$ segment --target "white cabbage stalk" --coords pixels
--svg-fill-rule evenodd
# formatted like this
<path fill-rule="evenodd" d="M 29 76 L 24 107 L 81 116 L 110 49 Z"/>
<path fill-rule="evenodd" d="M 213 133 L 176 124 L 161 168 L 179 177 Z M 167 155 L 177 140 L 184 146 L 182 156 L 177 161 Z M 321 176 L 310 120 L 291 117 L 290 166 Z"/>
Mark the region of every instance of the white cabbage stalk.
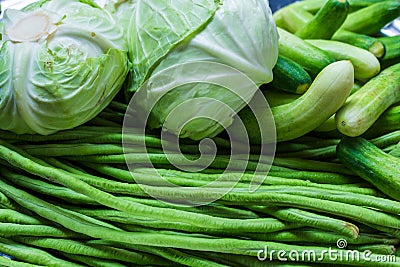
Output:
<path fill-rule="evenodd" d="M 147 125 L 153 128 L 159 128 L 177 135 L 197 140 L 216 135 L 233 122 L 233 117 L 252 99 L 259 85 L 270 82 L 272 78 L 272 70 L 278 58 L 278 36 L 269 5 L 268 0 L 224 0 L 220 1 L 208 0 L 177 0 L 175 6 L 168 6 L 168 2 L 176 1 L 134 0 L 133 11 L 128 30 L 128 45 L 133 66 L 130 93 L 135 92 L 133 107 L 141 114 L 149 114 Z M 211 63 L 224 64 L 246 75 L 256 85 L 252 87 L 245 83 L 231 82 L 232 86 L 227 89 L 211 83 L 192 83 L 173 87 L 180 83 L 186 83 L 188 75 L 199 77 L 204 81 L 210 81 L 226 77 L 228 80 L 232 72 L 227 68 L 221 68 Z M 189 106 L 183 111 L 170 116 L 171 112 L 183 102 L 199 98 L 198 105 Z M 154 78 L 158 74 L 165 75 L 163 71 L 174 68 L 180 71 L 169 72 L 174 77 L 164 77 L 165 83 Z M 193 62 L 201 63 L 197 69 L 183 69 L 178 67 Z M 204 68 L 203 62 L 210 62 L 210 68 Z M 230 108 L 221 109 L 221 103 L 226 105 Z M 213 99 L 218 101 L 207 101 L 206 98 Z"/>
<path fill-rule="evenodd" d="M 127 56 L 127 47 L 122 28 L 118 26 L 111 14 L 90 1 L 66 0 L 50 0 L 35 3 L 22 10 L 9 9 L 5 11 L 2 23 L 0 50 L 0 129 L 12 131 L 19 134 L 26 133 L 36 133 L 47 135 L 61 130 L 73 128 L 82 124 L 95 117 L 113 98 L 121 88 L 129 68 Z"/>

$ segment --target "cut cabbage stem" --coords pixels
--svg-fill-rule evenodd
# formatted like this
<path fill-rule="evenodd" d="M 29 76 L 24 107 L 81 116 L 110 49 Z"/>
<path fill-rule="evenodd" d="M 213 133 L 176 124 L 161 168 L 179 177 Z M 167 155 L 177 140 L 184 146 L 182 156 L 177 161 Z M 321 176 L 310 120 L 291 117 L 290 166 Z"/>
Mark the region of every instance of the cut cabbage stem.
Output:
<path fill-rule="evenodd" d="M 38 12 L 34 13 L 31 13 L 23 17 L 12 25 L 11 27 L 6 29 L 6 33 L 12 41 L 17 42 L 21 42 L 36 41 L 40 39 L 41 37 L 49 35 L 51 26 L 51 20 L 48 15 L 43 12 Z"/>

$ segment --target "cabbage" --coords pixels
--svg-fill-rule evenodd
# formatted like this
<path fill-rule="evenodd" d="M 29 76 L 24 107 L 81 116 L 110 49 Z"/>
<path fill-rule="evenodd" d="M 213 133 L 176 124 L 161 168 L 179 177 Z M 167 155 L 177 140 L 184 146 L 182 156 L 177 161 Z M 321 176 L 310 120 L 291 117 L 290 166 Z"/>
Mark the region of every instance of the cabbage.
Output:
<path fill-rule="evenodd" d="M 252 98 L 260 85 L 272 81 L 272 71 L 278 56 L 278 35 L 267 0 L 225 0 L 221 1 L 205 0 L 179 0 L 173 1 L 161 0 L 130 0 L 132 10 L 127 31 L 129 55 L 133 65 L 130 76 L 131 83 L 126 90 L 128 94 L 133 95 L 131 106 L 142 120 L 151 128 L 161 128 L 176 135 L 197 140 L 215 136 L 231 124 L 236 113 L 244 107 Z M 126 17 L 122 15 L 126 24 Z"/>
<path fill-rule="evenodd" d="M 0 128 L 18 133 L 37 133 L 45 135 L 80 125 L 95 117 L 113 98 L 121 88 L 130 67 L 127 55 L 127 45 L 123 30 L 116 22 L 111 14 L 90 1 L 66 0 L 49 0 L 35 3 L 22 10 L 9 9 L 5 11 L 1 27 L 2 38 L 0 46 Z"/>

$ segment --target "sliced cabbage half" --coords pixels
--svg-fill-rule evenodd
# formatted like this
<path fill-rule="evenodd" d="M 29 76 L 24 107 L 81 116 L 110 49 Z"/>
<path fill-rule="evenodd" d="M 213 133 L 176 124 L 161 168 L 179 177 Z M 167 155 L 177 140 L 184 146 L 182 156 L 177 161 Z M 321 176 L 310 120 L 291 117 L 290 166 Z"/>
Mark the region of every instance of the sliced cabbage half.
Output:
<path fill-rule="evenodd" d="M 48 0 L 35 3 L 22 10 L 9 9 L 5 11 L 1 27 L 2 38 L 0 46 L 0 129 L 9 130 L 19 134 L 26 133 L 37 133 L 45 135 L 78 126 L 95 117 L 113 98 L 121 88 L 130 67 L 127 55 L 127 45 L 122 28 L 116 22 L 111 14 L 90 1 L 66 0 Z"/>

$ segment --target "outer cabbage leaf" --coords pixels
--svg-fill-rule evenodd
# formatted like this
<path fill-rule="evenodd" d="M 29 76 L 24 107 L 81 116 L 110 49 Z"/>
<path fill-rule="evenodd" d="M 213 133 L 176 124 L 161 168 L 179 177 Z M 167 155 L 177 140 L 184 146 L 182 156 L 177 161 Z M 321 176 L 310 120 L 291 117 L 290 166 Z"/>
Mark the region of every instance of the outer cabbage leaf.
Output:
<path fill-rule="evenodd" d="M 133 64 L 132 83 L 132 87 L 128 90 L 132 92 L 136 91 L 143 83 L 156 64 L 175 46 L 194 34 L 204 27 L 211 19 L 218 7 L 219 1 L 215 0 L 136 0 L 132 6 L 133 12 L 130 17 L 128 29 L 128 39 L 130 59 Z"/>
<path fill-rule="evenodd" d="M 222 5 L 206 28 L 188 41 L 174 48 L 157 66 L 152 73 L 147 84 L 139 89 L 139 97 L 135 97 L 135 105 L 140 112 L 146 111 L 156 102 L 149 116 L 148 125 L 153 128 L 161 127 L 165 130 L 181 136 L 198 140 L 216 135 L 233 122 L 233 116 L 249 102 L 257 90 L 257 86 L 272 81 L 272 70 L 276 62 L 278 54 L 278 36 L 269 5 L 267 0 L 224 0 Z M 170 86 L 164 85 L 169 82 L 168 77 L 164 77 L 165 83 L 152 82 L 152 78 L 166 70 L 190 62 L 208 62 L 225 64 L 243 73 L 254 82 L 256 86 L 251 86 L 247 83 L 233 80 L 229 89 L 210 83 L 185 84 L 175 88 L 176 83 Z M 200 81 L 213 81 L 217 76 L 227 79 L 233 79 L 231 70 L 224 68 L 209 67 L 177 72 L 172 78 L 183 83 L 185 76 L 190 75 L 200 77 Z M 217 101 L 200 101 L 195 105 L 176 116 L 169 118 L 172 111 L 184 102 L 196 98 L 206 98 L 213 99 Z M 215 119 L 199 118 L 188 122 L 190 117 L 195 118 L 196 114 L 203 117 L 208 114 Z M 226 104 L 230 108 L 222 110 L 217 102 Z"/>
<path fill-rule="evenodd" d="M 4 18 L 3 35 L 4 42 L 0 51 L 0 56 L 3 60 L 0 66 L 0 128 L 18 133 L 29 133 L 50 134 L 60 130 L 76 127 L 93 118 L 108 104 L 121 88 L 130 66 L 127 55 L 127 46 L 123 36 L 123 30 L 115 22 L 111 15 L 102 9 L 79 1 L 61 0 L 46 1 L 38 8 L 27 11 L 11 10 L 6 10 Z M 26 27 L 31 22 L 32 27 Z"/>

